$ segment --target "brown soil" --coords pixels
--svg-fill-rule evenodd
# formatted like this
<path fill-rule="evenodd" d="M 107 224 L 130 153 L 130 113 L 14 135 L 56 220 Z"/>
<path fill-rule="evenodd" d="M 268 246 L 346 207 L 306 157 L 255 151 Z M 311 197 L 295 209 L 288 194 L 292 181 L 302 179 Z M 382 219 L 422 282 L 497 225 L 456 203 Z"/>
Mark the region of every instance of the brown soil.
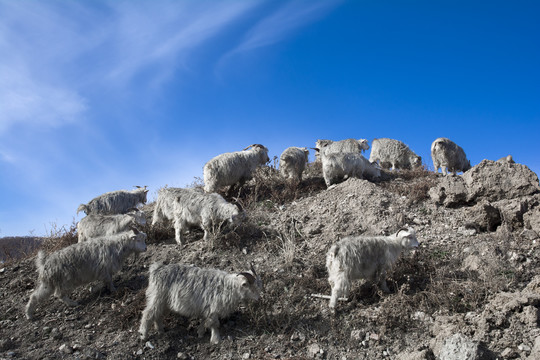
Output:
<path fill-rule="evenodd" d="M 112 295 L 98 283 L 78 288 L 71 296 L 80 305 L 71 309 L 53 297 L 39 304 L 34 322 L 24 319 L 24 307 L 38 279 L 32 257 L 9 261 L 0 267 L 0 358 L 161 359 L 173 358 L 196 359 L 291 359 L 317 358 L 336 359 L 430 359 L 438 355 L 448 338 L 459 332 L 478 345 L 477 358 L 534 358 L 539 335 L 540 292 L 540 259 L 538 234 L 523 224 L 500 224 L 493 232 L 480 232 L 470 225 L 470 206 L 449 208 L 436 205 L 426 194 L 441 178 L 426 172 L 387 172 L 380 182 L 351 179 L 327 190 L 315 168 L 299 186 L 279 180 L 271 167 L 243 188 L 237 200 L 246 211 L 246 219 L 241 225 L 218 234 L 212 242 L 202 242 L 202 231 L 192 230 L 183 249 L 175 244 L 171 230 L 165 227 L 146 230 L 149 235 L 148 251 L 135 259 L 128 259 L 122 271 L 113 278 L 118 291 Z M 148 342 L 140 341 L 137 331 L 145 299 L 149 264 L 157 260 L 165 262 L 180 262 L 238 272 L 248 269 L 252 261 L 265 284 L 261 301 L 241 307 L 221 323 L 222 343 L 211 346 L 208 332 L 204 338 L 197 338 L 198 321 L 171 314 L 166 318 L 164 335 L 152 332 Z M 328 312 L 328 300 L 313 298 L 310 294 L 330 294 L 325 263 L 326 251 L 341 237 L 354 234 L 390 234 L 405 224 L 414 226 L 421 244 L 418 250 L 402 256 L 387 279 L 392 293 L 384 294 L 374 284 L 358 281 L 353 287 L 347 302 L 339 302 L 336 316 Z M 72 229 L 44 241 L 47 250 L 53 250 L 59 241 L 63 247 L 76 239 Z M 144 207 L 151 217 L 152 203 Z"/>

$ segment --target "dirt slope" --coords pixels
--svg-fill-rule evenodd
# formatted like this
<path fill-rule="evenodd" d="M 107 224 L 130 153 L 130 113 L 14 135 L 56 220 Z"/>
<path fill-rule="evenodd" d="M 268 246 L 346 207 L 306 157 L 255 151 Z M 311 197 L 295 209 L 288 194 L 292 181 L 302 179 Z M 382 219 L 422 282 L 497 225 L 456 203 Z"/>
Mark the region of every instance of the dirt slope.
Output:
<path fill-rule="evenodd" d="M 450 189 L 440 185 L 463 180 L 442 178 L 422 171 L 385 174 L 379 183 L 352 178 L 326 191 L 315 169 L 299 188 L 278 179 L 272 168 L 254 179 L 239 195 L 248 216 L 241 225 L 218 235 L 213 241 L 204 243 L 199 229 L 192 231 L 184 248 L 178 247 L 167 229 L 147 229 L 150 238 L 148 251 L 135 260 L 130 259 L 114 280 L 119 291 L 111 295 L 98 284 L 79 288 L 71 295 L 80 305 L 71 309 L 53 297 L 39 305 L 34 322 L 24 319 L 23 309 L 38 279 L 32 258 L 6 263 L 0 271 L 0 358 L 161 359 L 171 358 L 218 359 L 293 359 L 316 358 L 339 359 L 451 359 L 540 358 L 540 255 L 538 251 L 540 200 L 537 176 L 522 169 L 513 172 L 511 166 L 505 176 L 513 178 L 503 183 L 519 184 L 517 177 L 526 176 L 530 187 L 521 192 L 497 191 L 496 199 L 478 185 L 482 178 L 493 179 L 486 171 L 501 171 L 501 164 L 469 169 L 475 176 L 474 197 L 467 195 L 468 186 L 458 188 L 466 193 L 450 200 Z M 155 260 L 167 262 L 183 262 L 235 272 L 247 270 L 252 261 L 264 282 L 263 298 L 259 302 L 241 307 L 221 324 L 224 340 L 218 345 L 209 345 L 209 332 L 201 339 L 197 337 L 198 320 L 169 315 L 165 322 L 165 335 L 152 332 L 148 342 L 139 341 L 137 331 L 144 302 L 148 266 Z M 421 248 L 402 257 L 388 278 L 391 294 L 382 294 L 374 284 L 359 281 L 353 286 L 348 302 L 340 302 L 335 316 L 328 311 L 327 301 L 309 296 L 315 293 L 330 294 L 324 260 L 327 250 L 338 238 L 355 234 L 389 234 L 405 224 L 412 224 L 417 231 Z M 59 239 L 47 239 L 44 245 L 55 243 Z M 151 217 L 152 203 L 145 207 Z M 490 180 L 485 186 L 496 186 Z"/>

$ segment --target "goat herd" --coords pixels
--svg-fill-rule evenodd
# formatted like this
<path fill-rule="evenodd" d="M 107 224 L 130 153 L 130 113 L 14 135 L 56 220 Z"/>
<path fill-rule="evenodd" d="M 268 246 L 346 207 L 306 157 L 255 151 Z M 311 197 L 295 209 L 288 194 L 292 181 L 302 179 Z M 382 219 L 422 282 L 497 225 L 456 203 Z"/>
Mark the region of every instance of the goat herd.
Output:
<path fill-rule="evenodd" d="M 78 243 L 47 255 L 40 250 L 36 258 L 39 284 L 31 295 L 26 307 L 26 318 L 33 319 L 37 303 L 53 294 L 70 307 L 78 304 L 67 296 L 74 288 L 98 280 L 103 281 L 111 291 L 116 291 L 111 277 L 120 270 L 125 259 L 131 255 L 146 251 L 146 234 L 137 230 L 137 225 L 146 225 L 146 216 L 136 206 L 147 201 L 147 186 L 130 191 L 122 190 L 105 193 L 80 206 L 77 212 L 84 211 L 87 215 L 77 225 Z M 243 301 L 259 299 L 262 283 L 252 265 L 250 271 L 232 274 L 216 269 L 205 269 L 187 265 L 154 263 L 149 268 L 149 283 L 146 293 L 146 306 L 143 312 L 139 331 L 142 339 L 147 339 L 150 325 L 163 332 L 162 317 L 169 310 L 188 317 L 201 318 L 198 335 L 202 337 L 206 329 L 211 329 L 211 343 L 219 343 L 219 319 L 227 316 Z M 170 220 L 174 226 L 176 243 L 183 244 L 182 235 L 191 225 L 202 228 L 206 240 L 213 228 L 224 223 L 237 223 L 244 217 L 236 205 L 229 203 L 215 191 L 230 185 L 229 192 L 251 178 L 255 169 L 269 161 L 267 148 L 257 143 L 241 151 L 221 154 L 207 162 L 204 167 L 204 189 L 164 188 L 159 191 L 152 219 L 152 227 L 162 220 Z M 326 264 L 332 289 L 329 306 L 334 311 L 338 297 L 347 295 L 352 280 L 362 278 L 378 281 L 381 290 L 388 291 L 385 279 L 386 272 L 397 260 L 401 252 L 418 246 L 415 230 L 409 227 L 389 236 L 368 237 L 364 236 L 348 237 L 333 245 L 327 253 Z M 366 139 L 347 139 L 342 141 L 318 140 L 315 147 L 317 161 L 321 161 L 324 181 L 328 187 L 343 178 L 354 177 L 370 179 L 380 177 L 380 168 L 407 169 L 421 165 L 421 159 L 402 142 L 391 139 L 373 139 L 369 162 L 361 152 L 370 148 Z M 431 152 L 435 170 L 441 167 L 443 173 L 469 170 L 470 165 L 462 148 L 446 138 L 439 138 L 432 143 Z M 280 171 L 283 176 L 300 181 L 308 159 L 308 148 L 289 147 L 280 155 Z"/>

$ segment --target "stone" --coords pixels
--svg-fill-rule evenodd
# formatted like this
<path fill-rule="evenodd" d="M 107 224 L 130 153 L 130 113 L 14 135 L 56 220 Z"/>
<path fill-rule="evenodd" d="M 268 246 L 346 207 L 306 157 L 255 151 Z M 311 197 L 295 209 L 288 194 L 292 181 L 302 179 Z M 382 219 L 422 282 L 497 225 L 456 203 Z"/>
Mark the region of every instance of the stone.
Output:
<path fill-rule="evenodd" d="M 489 160 L 484 160 L 463 174 L 463 179 L 466 185 L 468 192 L 467 200 L 471 201 L 475 201 L 481 198 L 490 201 L 495 201 L 505 199 L 512 199 L 530 195 L 540 192 L 540 187 L 537 175 L 526 166 L 521 164 L 502 162 L 497 162 Z"/>
<path fill-rule="evenodd" d="M 524 226 L 524 214 L 528 211 L 529 205 L 527 199 L 514 199 L 510 200 L 503 200 L 494 204 L 499 208 L 505 227 L 511 231 L 513 231 Z"/>
<path fill-rule="evenodd" d="M 535 339 L 534 343 L 528 358 L 526 359 L 529 360 L 533 360 L 540 359 L 540 336 L 537 336 Z"/>
<path fill-rule="evenodd" d="M 526 166 L 521 164 L 483 160 L 483 161 L 464 173 L 460 176 L 447 176 L 439 177 L 438 183 L 428 191 L 431 200 L 437 204 L 449 207 L 455 207 L 478 203 L 482 201 L 496 202 L 495 201 L 516 199 L 535 194 L 540 193 L 540 186 L 537 175 Z"/>
<path fill-rule="evenodd" d="M 471 227 L 480 232 L 492 232 L 496 230 L 498 226 L 502 224 L 502 218 L 499 209 L 495 207 L 490 203 L 486 201 L 484 201 L 468 209 L 467 210 L 467 218 L 470 219 L 466 226 L 466 227 L 471 228 Z"/>
<path fill-rule="evenodd" d="M 433 187 L 429 189 L 428 193 L 432 201 L 439 205 L 443 205 L 447 207 L 455 207 L 467 204 L 467 189 L 461 176 L 445 176 L 440 178 L 437 184 Z"/>
<path fill-rule="evenodd" d="M 396 357 L 396 359 L 403 360 L 431 360 L 435 359 L 435 358 L 432 352 L 428 349 L 426 349 L 419 351 L 407 352 L 403 352 L 399 353 Z"/>
<path fill-rule="evenodd" d="M 529 211 L 523 215 L 524 225 L 529 229 L 535 232 L 537 236 L 537 238 L 540 234 L 540 207 L 537 206 Z"/>
<path fill-rule="evenodd" d="M 365 336 L 365 334 L 363 331 L 356 329 L 357 330 L 352 330 L 351 333 L 350 338 L 351 336 L 351 340 L 357 341 L 361 341 Z"/>
<path fill-rule="evenodd" d="M 478 343 L 473 341 L 467 337 L 459 333 L 457 333 L 449 338 L 447 338 L 443 346 L 439 355 L 439 358 L 447 360 L 472 360 L 481 359 L 482 355 Z"/>
<path fill-rule="evenodd" d="M 314 357 L 318 355 L 322 349 L 321 350 L 320 346 L 316 343 L 309 345 L 307 349 L 307 353 L 309 357 Z"/>
<path fill-rule="evenodd" d="M 69 354 L 73 353 L 73 349 L 69 346 L 67 344 L 63 344 L 59 347 L 59 351 L 64 353 Z"/>

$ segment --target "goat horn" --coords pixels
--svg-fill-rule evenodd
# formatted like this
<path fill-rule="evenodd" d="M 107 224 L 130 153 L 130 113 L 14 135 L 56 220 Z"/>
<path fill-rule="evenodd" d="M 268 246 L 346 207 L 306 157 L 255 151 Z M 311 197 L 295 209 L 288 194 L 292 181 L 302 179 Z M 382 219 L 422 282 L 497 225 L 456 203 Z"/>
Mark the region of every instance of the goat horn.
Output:
<path fill-rule="evenodd" d="M 250 284 L 254 284 L 256 282 L 256 278 L 251 274 L 247 272 L 242 272 L 237 275 L 238 276 L 243 276 L 247 278 Z"/>
<path fill-rule="evenodd" d="M 260 279 L 257 273 L 256 272 L 252 262 L 250 262 L 250 269 L 255 277 L 258 279 Z"/>
<path fill-rule="evenodd" d="M 249 146 L 242 150 L 243 151 L 247 150 L 252 147 L 256 145 L 257 144 L 253 144 Z"/>
<path fill-rule="evenodd" d="M 396 233 L 396 237 L 400 235 L 398 234 L 402 231 L 407 231 L 410 229 L 403 227 L 399 229 Z"/>

